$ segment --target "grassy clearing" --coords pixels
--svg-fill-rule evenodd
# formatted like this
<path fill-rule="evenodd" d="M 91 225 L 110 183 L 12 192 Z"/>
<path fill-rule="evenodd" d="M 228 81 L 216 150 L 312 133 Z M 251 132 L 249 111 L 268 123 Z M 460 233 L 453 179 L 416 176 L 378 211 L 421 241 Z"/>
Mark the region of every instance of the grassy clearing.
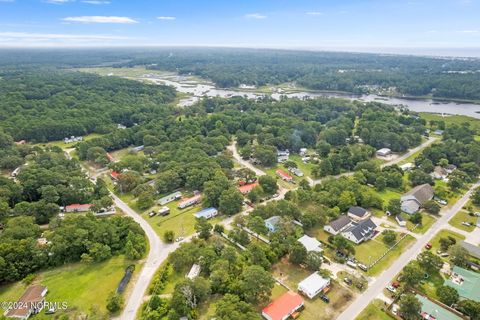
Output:
<path fill-rule="evenodd" d="M 441 238 L 449 237 L 449 236 L 454 238 L 455 240 L 456 238 L 457 243 L 465 239 L 465 237 L 464 236 L 449 230 L 444 229 L 439 232 L 435 236 L 430 243 L 431 243 L 432 247 L 432 252 L 435 252 L 440 249 L 440 245 L 439 242 Z"/>
<path fill-rule="evenodd" d="M 385 304 L 380 300 L 376 299 L 369 304 L 360 314 L 356 319 L 357 320 L 390 320 L 395 319 L 382 310 L 383 305 Z"/>
<path fill-rule="evenodd" d="M 37 143 L 32 145 L 37 146 L 38 146 L 42 148 L 51 147 L 55 147 L 53 146 L 59 147 L 64 150 L 67 149 L 73 148 L 75 147 L 77 143 L 66 143 L 62 140 L 58 140 L 60 141 L 53 141 L 46 143 Z M 94 133 L 83 136 L 83 141 L 87 141 L 103 136 L 100 134 L 99 134 Z"/>
<path fill-rule="evenodd" d="M 54 302 L 68 302 L 68 307 L 67 313 L 74 312 L 88 313 L 93 308 L 102 313 L 106 313 L 106 300 L 109 294 L 116 289 L 124 274 L 126 267 L 133 263 L 122 256 L 116 256 L 104 262 L 96 264 L 84 264 L 80 263 L 68 265 L 39 273 L 34 283 L 39 283 L 48 287 L 47 301 Z M 27 286 L 20 282 L 0 287 L 0 301 L 16 301 L 23 293 Z M 137 265 L 137 270 L 141 269 Z"/>
<path fill-rule="evenodd" d="M 415 238 L 409 235 L 408 235 L 393 249 L 378 263 L 370 269 L 368 270 L 367 274 L 373 276 L 379 274 L 391 265 L 404 251 L 414 243 Z"/>
<path fill-rule="evenodd" d="M 353 292 L 333 281 L 331 289 L 327 294 L 330 300 L 329 304 L 323 303 L 318 297 L 312 300 L 305 298 L 305 308 L 298 319 L 302 320 L 333 319 L 341 313 L 353 299 L 355 295 Z M 296 290 L 298 283 L 311 274 L 310 272 L 290 264 L 284 260 L 273 266 L 273 273 L 274 277 L 282 279 L 292 290 Z M 276 294 L 280 295 L 282 293 L 279 288 Z"/>
<path fill-rule="evenodd" d="M 429 274 L 429 278 L 421 282 L 419 289 L 421 291 L 427 296 L 433 299 L 437 299 L 438 301 L 438 297 L 436 293 L 437 288 L 443 285 L 444 281 L 444 279 L 440 273 L 438 272 L 433 273 L 435 274 Z"/>
<path fill-rule="evenodd" d="M 457 228 L 468 232 L 472 232 L 476 227 L 476 223 L 477 217 L 471 216 L 469 215 L 467 211 L 463 210 L 460 210 L 449 222 L 449 224 Z M 469 226 L 462 224 L 462 222 L 467 222 L 472 224 Z"/>
<path fill-rule="evenodd" d="M 459 115 L 450 115 L 443 117 L 439 114 L 427 113 L 420 113 L 421 118 L 422 118 L 428 121 L 427 122 L 431 120 L 440 121 L 444 121 L 447 126 L 453 124 L 458 124 L 469 123 L 471 127 L 476 128 L 474 129 L 478 131 L 480 128 L 480 121 L 477 119 L 471 117 Z"/>

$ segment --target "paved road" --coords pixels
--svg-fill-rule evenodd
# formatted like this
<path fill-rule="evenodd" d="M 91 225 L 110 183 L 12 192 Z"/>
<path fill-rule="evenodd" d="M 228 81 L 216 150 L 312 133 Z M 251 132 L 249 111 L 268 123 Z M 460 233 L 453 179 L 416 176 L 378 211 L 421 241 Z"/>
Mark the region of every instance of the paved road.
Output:
<path fill-rule="evenodd" d="M 351 320 L 356 318 L 369 303 L 383 292 L 383 290 L 403 268 L 407 263 L 416 258 L 416 257 L 430 240 L 443 228 L 448 228 L 448 222 L 468 201 L 473 190 L 480 186 L 480 181 L 471 187 L 469 191 L 450 208 L 445 210 L 440 218 L 432 225 L 428 231 L 417 240 L 415 244 L 406 251 L 386 270 L 378 277 L 376 281 L 371 284 L 368 289 L 353 302 L 336 320 Z"/>
<path fill-rule="evenodd" d="M 396 158 L 381 165 L 381 168 L 392 165 L 397 164 L 430 145 L 434 142 L 438 140 L 438 138 L 434 137 L 429 137 L 429 139 L 418 146 L 412 149 L 411 149 L 406 153 L 401 156 Z M 351 172 L 347 172 L 339 175 L 333 176 L 328 176 L 320 179 L 314 180 L 309 177 L 307 179 L 312 186 L 318 184 L 322 183 L 324 180 L 328 179 L 333 178 L 337 179 L 344 176 L 351 176 L 355 173 L 352 170 Z"/>
<path fill-rule="evenodd" d="M 235 140 L 232 144 L 227 147 L 227 149 L 231 151 L 234 158 L 239 164 L 255 172 L 255 174 L 259 176 L 266 175 L 266 173 L 256 167 L 248 161 L 244 160 L 239 154 L 236 147 L 237 143 Z"/>
<path fill-rule="evenodd" d="M 145 232 L 149 241 L 150 251 L 139 275 L 135 283 L 132 291 L 128 299 L 125 307 L 119 319 L 126 320 L 133 320 L 143 302 L 143 298 L 150 283 L 155 273 L 162 263 L 168 256 L 172 252 L 178 248 L 179 243 L 169 244 L 163 243 L 150 225 L 138 214 L 119 198 L 115 194 L 111 193 L 111 195 L 116 205 L 127 215 L 133 218 L 142 228 Z M 187 239 L 183 241 L 189 241 Z"/>

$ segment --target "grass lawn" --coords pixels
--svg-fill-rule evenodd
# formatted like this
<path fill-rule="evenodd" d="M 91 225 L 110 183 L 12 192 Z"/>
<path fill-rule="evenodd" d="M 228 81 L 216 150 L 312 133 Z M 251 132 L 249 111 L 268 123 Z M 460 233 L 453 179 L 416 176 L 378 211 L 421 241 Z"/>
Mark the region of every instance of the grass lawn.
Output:
<path fill-rule="evenodd" d="M 46 143 L 41 143 L 33 144 L 34 146 L 38 146 L 43 148 L 56 146 L 61 148 L 62 149 L 66 149 L 73 148 L 75 147 L 77 143 L 71 143 L 67 144 L 62 140 L 58 140 L 60 141 L 53 141 Z M 88 141 L 102 136 L 102 135 L 94 133 L 87 135 L 83 137 L 83 141 Z"/>
<path fill-rule="evenodd" d="M 355 295 L 353 292 L 335 282 L 332 282 L 331 290 L 327 294 L 330 300 L 329 304 L 323 302 L 317 297 L 312 300 L 305 298 L 305 310 L 302 311 L 298 319 L 302 320 L 333 319 L 341 313 L 353 299 Z M 295 292 L 299 282 L 309 276 L 311 272 L 288 263 L 289 262 L 285 259 L 273 266 L 273 273 L 274 277 L 282 279 Z M 275 293 L 281 289 L 274 289 L 273 294 L 281 294 L 282 292 Z"/>
<path fill-rule="evenodd" d="M 463 210 L 460 210 L 449 222 L 449 224 L 459 229 L 464 230 L 468 232 L 472 232 L 476 227 L 476 222 L 477 218 L 478 217 L 470 216 L 467 211 Z M 472 224 L 469 226 L 463 225 L 462 222 L 468 222 Z"/>
<path fill-rule="evenodd" d="M 370 303 L 360 314 L 356 319 L 357 320 L 390 320 L 395 319 L 382 310 L 382 308 L 384 304 L 381 300 L 377 299 L 376 299 Z"/>
<path fill-rule="evenodd" d="M 302 160 L 301 156 L 297 154 L 291 154 L 289 158 L 289 160 L 294 161 L 297 165 L 300 170 L 305 174 L 305 176 L 311 177 L 312 175 L 312 170 L 314 169 L 315 165 L 310 163 L 304 163 Z"/>
<path fill-rule="evenodd" d="M 430 214 L 426 213 L 422 213 L 422 224 L 418 226 L 413 230 L 415 226 L 412 222 L 409 221 L 409 216 L 410 215 L 402 213 L 403 217 L 407 220 L 407 229 L 413 232 L 421 234 L 425 233 L 433 224 L 436 220 L 436 218 Z"/>
<path fill-rule="evenodd" d="M 443 117 L 439 114 L 427 113 L 420 113 L 421 118 L 422 118 L 428 121 L 433 120 L 440 121 L 444 121 L 447 126 L 453 124 L 462 124 L 466 122 L 470 124 L 471 127 L 478 131 L 480 128 L 480 122 L 479 120 L 472 117 L 465 116 L 461 115 L 450 115 Z"/>
<path fill-rule="evenodd" d="M 133 263 L 122 256 L 116 256 L 104 262 L 96 264 L 84 264 L 80 263 L 72 264 L 50 270 L 40 272 L 33 283 L 39 283 L 48 287 L 47 301 L 52 302 L 68 302 L 68 312 L 75 312 L 88 313 L 94 306 L 100 313 L 106 313 L 106 300 L 110 292 L 116 289 L 124 274 L 126 267 Z M 0 300 L 5 301 L 16 301 L 24 292 L 26 286 L 20 282 L 0 287 Z"/>
<path fill-rule="evenodd" d="M 388 204 L 389 200 L 394 199 L 400 199 L 402 195 L 402 193 L 395 189 L 387 188 L 381 192 L 377 192 L 377 194 L 381 197 L 384 202 L 384 204 Z"/>
<path fill-rule="evenodd" d="M 444 279 L 440 273 L 438 272 L 437 272 L 433 274 L 430 274 L 428 279 L 424 280 L 419 288 L 420 292 L 421 291 L 427 296 L 433 299 L 438 299 L 436 292 L 437 288 L 443 285 L 444 281 Z"/>
<path fill-rule="evenodd" d="M 359 261 L 367 265 L 374 262 L 377 259 L 388 249 L 387 245 L 383 243 L 382 239 L 383 235 L 380 235 L 375 238 L 359 245 L 355 247 L 355 258 Z M 408 235 L 379 262 L 366 272 L 369 275 L 373 276 L 378 274 L 384 270 L 400 256 L 403 251 L 407 248 L 413 243 L 415 239 L 412 236 Z M 401 235 L 397 235 L 397 239 L 399 239 Z"/>
<path fill-rule="evenodd" d="M 432 252 L 435 252 L 440 249 L 440 245 L 439 242 L 441 238 L 444 238 L 449 236 L 455 238 L 457 241 L 457 243 L 465 239 L 465 237 L 464 236 L 449 230 L 444 229 L 439 232 L 436 235 L 431 241 L 432 247 Z"/>

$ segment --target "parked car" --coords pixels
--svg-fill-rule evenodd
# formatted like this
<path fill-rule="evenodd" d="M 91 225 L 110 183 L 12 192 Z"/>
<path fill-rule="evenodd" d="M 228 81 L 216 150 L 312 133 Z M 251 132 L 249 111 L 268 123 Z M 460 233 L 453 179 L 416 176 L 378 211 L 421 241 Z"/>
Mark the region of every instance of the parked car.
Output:
<path fill-rule="evenodd" d="M 398 288 L 400 285 L 400 283 L 396 281 L 392 282 L 391 286 L 395 288 Z"/>
<path fill-rule="evenodd" d="M 327 303 L 329 303 L 329 298 L 325 295 L 321 295 L 320 298 L 321 300 Z"/>
<path fill-rule="evenodd" d="M 150 218 L 155 216 L 156 214 L 157 213 L 153 211 L 149 213 L 149 216 Z"/>
<path fill-rule="evenodd" d="M 396 291 L 395 287 L 391 286 L 393 285 L 388 285 L 386 288 L 387 290 L 393 293 L 396 293 Z"/>
<path fill-rule="evenodd" d="M 438 203 L 442 205 L 447 205 L 447 201 L 440 199 L 436 201 L 438 202 Z"/>
<path fill-rule="evenodd" d="M 353 282 L 352 281 L 350 278 L 345 277 L 344 280 L 344 282 L 348 285 L 352 285 Z"/>
<path fill-rule="evenodd" d="M 362 270 L 364 271 L 368 271 L 368 267 L 366 265 L 362 264 L 358 264 L 357 266 Z"/>
<path fill-rule="evenodd" d="M 425 246 L 425 249 L 430 250 L 432 247 L 431 243 L 427 243 Z"/>
<path fill-rule="evenodd" d="M 178 242 L 180 242 L 184 240 L 184 237 L 177 237 L 175 241 Z"/>
<path fill-rule="evenodd" d="M 346 265 L 352 268 L 356 268 L 357 266 L 357 264 L 349 260 L 349 262 L 348 260 L 346 264 L 348 264 Z"/>
<path fill-rule="evenodd" d="M 469 222 L 465 222 L 464 220 L 461 224 L 465 226 L 471 227 L 469 226 L 473 225 Z"/>

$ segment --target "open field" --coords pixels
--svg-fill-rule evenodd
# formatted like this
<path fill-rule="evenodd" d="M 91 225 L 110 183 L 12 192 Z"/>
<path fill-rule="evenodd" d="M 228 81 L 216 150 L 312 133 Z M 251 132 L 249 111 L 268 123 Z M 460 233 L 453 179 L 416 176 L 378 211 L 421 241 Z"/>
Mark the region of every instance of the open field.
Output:
<path fill-rule="evenodd" d="M 392 320 L 393 318 L 386 313 L 381 309 L 384 305 L 384 303 L 380 300 L 376 299 L 369 304 L 356 319 L 357 320 Z"/>
<path fill-rule="evenodd" d="M 474 216 L 470 216 L 466 210 L 460 210 L 449 222 L 449 224 L 457 228 L 468 232 L 472 232 L 476 227 L 476 222 L 478 218 Z M 472 225 L 468 226 L 461 223 L 463 222 L 467 222 L 471 224 Z"/>
<path fill-rule="evenodd" d="M 116 256 L 104 262 L 96 264 L 86 264 L 80 263 L 72 264 L 50 270 L 40 272 L 34 282 L 44 285 L 48 287 L 47 301 L 52 302 L 67 302 L 68 306 L 67 313 L 74 312 L 88 313 L 93 308 L 102 313 L 106 313 L 106 300 L 109 294 L 116 289 L 124 274 L 126 267 L 133 263 L 122 256 Z M 20 282 L 0 287 L 0 301 L 15 301 L 20 297 L 27 286 Z"/>
<path fill-rule="evenodd" d="M 77 143 L 66 143 L 62 140 L 58 140 L 60 141 L 53 141 L 46 143 L 37 143 L 32 145 L 37 146 L 44 148 L 49 147 L 55 147 L 53 146 L 59 147 L 62 149 L 66 149 L 73 148 L 75 147 Z M 102 135 L 94 133 L 92 133 L 87 135 L 83 136 L 83 141 L 88 141 L 102 136 Z"/>
<path fill-rule="evenodd" d="M 444 121 L 448 127 L 449 124 L 459 124 L 468 123 L 474 128 L 479 131 L 480 127 L 480 122 L 476 119 L 471 117 L 460 115 L 448 115 L 444 117 L 441 117 L 443 116 L 439 114 L 427 113 L 420 113 L 421 118 L 422 118 L 428 121 L 432 120 L 439 121 Z"/>

